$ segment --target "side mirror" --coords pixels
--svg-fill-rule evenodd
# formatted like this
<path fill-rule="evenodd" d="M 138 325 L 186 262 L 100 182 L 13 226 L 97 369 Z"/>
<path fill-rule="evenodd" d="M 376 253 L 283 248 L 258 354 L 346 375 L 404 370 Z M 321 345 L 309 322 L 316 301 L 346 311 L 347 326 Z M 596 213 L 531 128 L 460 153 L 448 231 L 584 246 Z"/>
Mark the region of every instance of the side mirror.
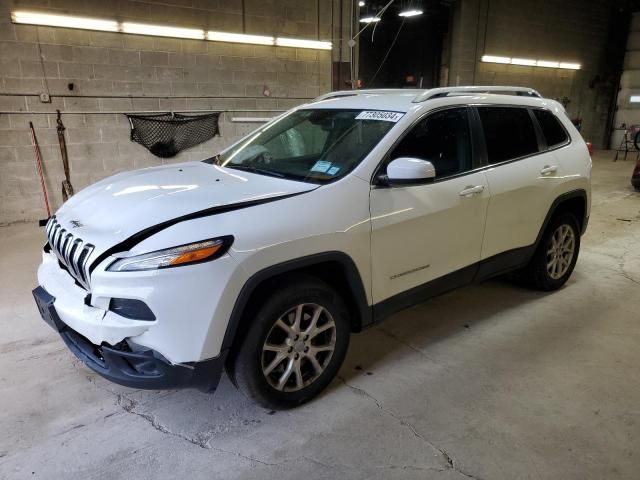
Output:
<path fill-rule="evenodd" d="M 417 158 L 405 157 L 399 157 L 390 162 L 387 168 L 386 182 L 390 185 L 407 185 L 428 183 L 434 180 L 436 175 L 435 168 L 431 162 Z"/>

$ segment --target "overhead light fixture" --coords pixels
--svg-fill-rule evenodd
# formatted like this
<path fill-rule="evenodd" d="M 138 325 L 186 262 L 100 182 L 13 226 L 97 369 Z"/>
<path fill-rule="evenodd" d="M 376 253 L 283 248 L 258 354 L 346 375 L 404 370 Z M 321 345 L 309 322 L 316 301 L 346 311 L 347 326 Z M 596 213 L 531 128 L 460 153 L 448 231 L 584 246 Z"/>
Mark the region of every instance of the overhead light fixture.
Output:
<path fill-rule="evenodd" d="M 135 34 L 155 36 L 180 38 L 197 39 L 205 39 L 205 34 L 204 30 L 187 28 L 172 27 L 157 25 L 123 22 L 121 26 L 122 32 L 126 33 Z"/>
<path fill-rule="evenodd" d="M 532 66 L 536 66 L 536 62 L 538 62 L 534 59 L 513 58 L 512 58 L 510 63 L 515 65 Z"/>
<path fill-rule="evenodd" d="M 640 103 L 640 95 L 631 95 L 629 99 L 629 102 L 632 103 Z"/>
<path fill-rule="evenodd" d="M 548 68 L 558 68 L 559 66 L 559 62 L 542 60 L 538 60 L 536 63 L 536 66 Z"/>
<path fill-rule="evenodd" d="M 495 63 L 507 64 L 511 63 L 511 58 L 507 57 L 493 56 L 489 55 L 485 55 L 480 59 L 484 62 Z"/>
<path fill-rule="evenodd" d="M 327 50 L 332 50 L 332 43 L 328 41 L 311 40 L 266 36 L 214 31 L 206 31 L 202 29 L 177 27 L 131 22 L 120 22 L 112 20 L 24 11 L 12 11 L 11 16 L 13 23 L 89 30 L 93 30 L 141 35 L 215 41 L 261 45 L 290 47 Z"/>
<path fill-rule="evenodd" d="M 524 66 L 531 66 L 549 68 L 555 68 L 577 70 L 581 70 L 581 64 L 555 61 L 530 59 L 505 57 L 488 55 L 483 55 L 480 61 L 487 63 L 491 63 L 508 64 Z"/>
<path fill-rule="evenodd" d="M 559 67 L 559 68 L 568 69 L 579 70 L 581 67 L 581 65 L 576 63 L 570 63 L 560 62 Z"/>
<path fill-rule="evenodd" d="M 288 47 L 305 48 L 327 50 L 332 50 L 332 43 L 327 41 L 321 41 L 300 39 L 277 37 L 275 43 L 277 46 Z"/>
<path fill-rule="evenodd" d="M 380 17 L 372 16 L 370 17 L 363 17 L 359 19 L 360 23 L 373 23 L 378 22 L 382 19 Z"/>
<path fill-rule="evenodd" d="M 75 16 L 49 14 L 23 11 L 16 11 L 11 14 L 13 23 L 36 25 L 92 30 L 118 32 L 118 22 L 110 20 L 103 20 L 99 19 Z"/>
<path fill-rule="evenodd" d="M 275 41 L 273 37 L 269 36 L 249 35 L 224 32 L 208 31 L 207 34 L 207 39 L 211 41 L 217 41 L 237 43 L 241 43 L 265 45 L 274 45 Z"/>
<path fill-rule="evenodd" d="M 363 1 L 359 1 L 358 4 L 359 7 L 363 7 L 365 6 L 365 2 Z"/>
<path fill-rule="evenodd" d="M 411 17 L 420 15 L 424 14 L 422 10 L 412 9 L 414 10 L 409 10 L 403 11 L 398 14 L 401 17 Z"/>

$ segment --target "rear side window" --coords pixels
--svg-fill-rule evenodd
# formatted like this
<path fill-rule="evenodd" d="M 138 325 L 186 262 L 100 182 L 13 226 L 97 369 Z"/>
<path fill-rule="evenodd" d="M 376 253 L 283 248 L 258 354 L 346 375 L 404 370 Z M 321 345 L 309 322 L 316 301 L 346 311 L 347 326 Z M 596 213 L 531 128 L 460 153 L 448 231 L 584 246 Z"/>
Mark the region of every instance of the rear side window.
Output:
<path fill-rule="evenodd" d="M 565 130 L 554 114 L 546 110 L 533 109 L 533 111 L 536 118 L 546 139 L 547 144 L 550 148 L 567 142 L 568 138 Z"/>
<path fill-rule="evenodd" d="M 480 116 L 484 132 L 489 164 L 495 164 L 538 152 L 537 138 L 532 120 L 527 109 L 514 107 L 477 107 Z"/>

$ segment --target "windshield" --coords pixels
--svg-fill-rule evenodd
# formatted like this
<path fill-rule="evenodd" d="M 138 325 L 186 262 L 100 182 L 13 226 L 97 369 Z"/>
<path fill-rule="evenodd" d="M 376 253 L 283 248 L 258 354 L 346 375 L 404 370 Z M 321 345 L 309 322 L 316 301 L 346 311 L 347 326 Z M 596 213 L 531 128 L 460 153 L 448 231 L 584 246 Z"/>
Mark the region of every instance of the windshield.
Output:
<path fill-rule="evenodd" d="M 249 171 L 255 173 L 308 182 L 324 184 L 342 177 L 358 165 L 362 160 L 404 114 L 394 112 L 324 109 L 295 111 L 255 132 L 245 140 L 220 154 L 216 159 L 216 164 L 229 168 Z"/>

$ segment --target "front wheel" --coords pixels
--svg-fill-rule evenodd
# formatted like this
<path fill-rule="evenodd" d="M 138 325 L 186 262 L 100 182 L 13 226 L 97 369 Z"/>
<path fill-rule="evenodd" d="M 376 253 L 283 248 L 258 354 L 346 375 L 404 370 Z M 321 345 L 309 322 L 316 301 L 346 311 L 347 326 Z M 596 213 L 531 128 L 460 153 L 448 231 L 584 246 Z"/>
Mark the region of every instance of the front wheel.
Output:
<path fill-rule="evenodd" d="M 574 215 L 570 213 L 562 213 L 551 220 L 530 263 L 526 269 L 525 273 L 535 288 L 545 291 L 550 291 L 558 289 L 564 285 L 572 273 L 578 257 L 580 245 L 580 231 L 578 223 Z"/>
<path fill-rule="evenodd" d="M 310 400 L 319 394 L 333 379 L 342 363 L 349 343 L 350 327 L 347 311 L 339 295 L 325 283 L 312 277 L 297 275 L 289 278 L 284 285 L 270 294 L 257 309 L 254 318 L 249 322 L 250 328 L 231 365 L 229 372 L 234 383 L 245 395 L 267 408 L 282 409 L 294 407 Z"/>

